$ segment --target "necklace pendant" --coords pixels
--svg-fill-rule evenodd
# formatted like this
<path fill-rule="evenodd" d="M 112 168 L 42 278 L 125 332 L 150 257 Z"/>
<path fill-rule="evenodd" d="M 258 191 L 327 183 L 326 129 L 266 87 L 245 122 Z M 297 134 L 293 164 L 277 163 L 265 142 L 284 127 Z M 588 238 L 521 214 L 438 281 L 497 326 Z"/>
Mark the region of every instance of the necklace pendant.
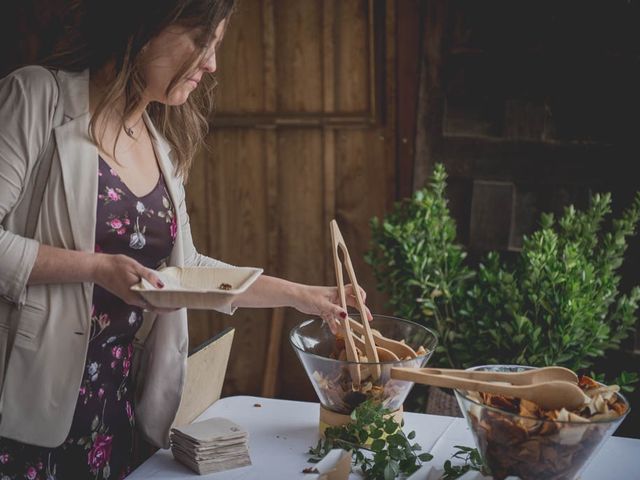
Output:
<path fill-rule="evenodd" d="M 133 128 L 127 127 L 125 130 L 128 135 L 132 137 L 134 133 L 134 132 Z"/>

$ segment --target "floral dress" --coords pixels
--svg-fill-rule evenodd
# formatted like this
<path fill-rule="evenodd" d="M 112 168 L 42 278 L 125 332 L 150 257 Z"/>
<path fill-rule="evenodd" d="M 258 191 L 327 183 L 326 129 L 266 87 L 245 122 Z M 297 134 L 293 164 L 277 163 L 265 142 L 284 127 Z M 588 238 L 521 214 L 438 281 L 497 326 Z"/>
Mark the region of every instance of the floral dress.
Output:
<path fill-rule="evenodd" d="M 17 479 L 122 479 L 130 470 L 134 418 L 133 411 L 133 392 L 130 375 L 134 336 L 142 322 L 142 309 L 129 305 L 101 287 L 94 285 L 90 338 L 84 373 L 71 428 L 65 443 L 53 449 L 29 445 L 0 437 L 0 480 Z M 125 254 L 149 268 L 156 268 L 166 261 L 174 245 L 177 229 L 175 212 L 162 175 L 152 191 L 140 198 L 133 194 L 104 160 L 100 157 L 95 251 L 113 254 Z"/>

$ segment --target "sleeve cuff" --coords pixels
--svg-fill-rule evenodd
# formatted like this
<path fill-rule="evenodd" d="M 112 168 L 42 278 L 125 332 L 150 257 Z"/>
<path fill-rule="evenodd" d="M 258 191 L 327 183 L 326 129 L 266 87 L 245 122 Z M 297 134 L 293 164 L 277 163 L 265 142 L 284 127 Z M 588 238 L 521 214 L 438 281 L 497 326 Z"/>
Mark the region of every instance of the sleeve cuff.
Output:
<path fill-rule="evenodd" d="M 39 248 L 39 242 L 32 239 L 21 237 L 16 237 L 14 241 L 20 241 L 23 245 L 20 253 L 13 258 L 13 265 L 8 266 L 2 265 L 6 270 L 2 273 L 0 281 L 5 281 L 4 296 L 12 302 L 20 306 L 25 305 L 27 294 L 27 284 L 36 260 Z"/>

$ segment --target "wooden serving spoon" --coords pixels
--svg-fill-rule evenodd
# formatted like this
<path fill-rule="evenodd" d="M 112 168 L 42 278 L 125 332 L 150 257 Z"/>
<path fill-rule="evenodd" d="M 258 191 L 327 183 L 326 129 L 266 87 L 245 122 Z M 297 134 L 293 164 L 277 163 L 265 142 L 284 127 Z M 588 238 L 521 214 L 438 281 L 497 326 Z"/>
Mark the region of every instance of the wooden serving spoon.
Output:
<path fill-rule="evenodd" d="M 422 369 L 393 367 L 391 371 L 391 378 L 399 380 L 412 381 L 418 383 L 446 388 L 490 393 L 525 399 L 533 402 L 543 408 L 552 410 L 566 408 L 571 410 L 576 409 L 587 403 L 589 399 L 576 383 L 558 380 L 548 381 L 524 385 L 508 385 L 439 374 L 427 373 Z"/>
<path fill-rule="evenodd" d="M 374 329 L 371 329 L 371 334 L 376 345 L 394 353 L 399 359 L 404 359 L 408 357 L 415 358 L 417 357 L 417 353 L 408 345 L 402 342 L 390 339 L 384 336 Z M 364 329 L 362 324 L 351 318 L 349 318 L 349 325 L 352 330 L 359 334 L 364 334 Z"/>
<path fill-rule="evenodd" d="M 566 381 L 574 384 L 578 384 L 578 376 L 571 370 L 563 367 L 555 366 L 551 366 L 516 372 L 482 371 L 478 370 L 473 371 L 454 369 L 422 368 L 422 372 L 437 375 L 443 375 L 474 380 L 498 382 L 505 382 L 514 385 L 527 385 L 558 380 L 561 381 Z"/>

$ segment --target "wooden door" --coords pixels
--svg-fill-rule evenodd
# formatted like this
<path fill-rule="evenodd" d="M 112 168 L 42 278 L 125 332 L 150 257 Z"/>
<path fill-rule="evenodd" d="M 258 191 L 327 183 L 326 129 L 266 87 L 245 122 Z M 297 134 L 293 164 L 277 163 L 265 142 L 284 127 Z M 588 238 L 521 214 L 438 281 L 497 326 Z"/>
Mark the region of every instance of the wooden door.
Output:
<path fill-rule="evenodd" d="M 392 2 L 373 0 L 264 0 L 243 0 L 220 48 L 218 106 L 208 141 L 211 148 L 197 159 L 187 193 L 195 244 L 204 252 L 234 264 L 261 266 L 269 274 L 308 284 L 335 284 L 328 227 L 330 219 L 337 218 L 347 242 L 361 283 L 372 291 L 376 288 L 370 269 L 364 264 L 363 255 L 369 244 L 369 218 L 385 213 L 393 201 L 395 190 L 393 110 L 387 107 L 394 85 L 384 77 L 386 65 L 394 60 L 385 37 L 394 27 Z M 191 344 L 196 344 L 228 325 L 237 330 L 224 393 L 260 394 L 271 323 L 271 310 L 240 310 L 232 317 L 200 312 L 190 312 Z M 278 395 L 290 398 L 316 399 L 287 338 L 289 329 L 308 316 L 287 309 L 282 330 Z M 372 309 L 382 310 L 382 298 L 371 293 Z"/>

